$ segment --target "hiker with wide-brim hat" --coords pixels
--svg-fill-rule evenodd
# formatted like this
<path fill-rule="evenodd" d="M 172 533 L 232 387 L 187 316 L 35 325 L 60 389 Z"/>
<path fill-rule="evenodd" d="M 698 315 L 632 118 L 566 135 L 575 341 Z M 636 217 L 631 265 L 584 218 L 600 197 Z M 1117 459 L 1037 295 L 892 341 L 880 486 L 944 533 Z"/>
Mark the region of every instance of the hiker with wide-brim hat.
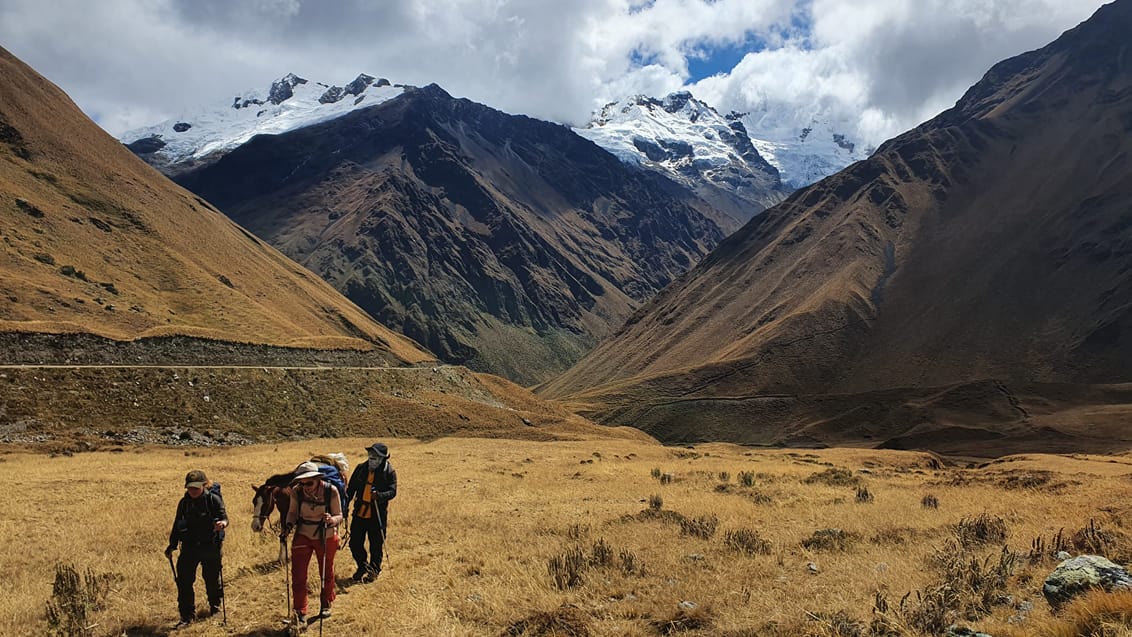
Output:
<path fill-rule="evenodd" d="M 284 528 L 284 536 L 294 528 L 295 533 L 291 548 L 291 564 L 293 607 L 300 621 L 305 621 L 307 612 L 307 577 L 308 567 L 312 554 L 317 556 L 321 583 L 319 619 L 329 617 L 335 596 L 334 559 L 339 545 L 338 526 L 343 520 L 341 503 L 336 487 L 324 480 L 317 464 L 313 462 L 303 462 L 295 471 L 291 501 Z"/>
<path fill-rule="evenodd" d="M 354 581 L 373 581 L 381 571 L 388 518 L 388 503 L 397 495 L 397 474 L 389 463 L 389 449 L 384 443 L 377 442 L 366 449 L 368 457 L 367 461 L 358 465 L 351 475 L 347 487 L 347 502 L 353 501 L 353 516 L 350 528 L 350 550 L 358 568 L 353 576 Z M 368 539 L 369 551 L 367 556 L 366 543 Z"/>
<path fill-rule="evenodd" d="M 222 546 L 224 531 L 229 522 L 223 499 L 202 470 L 192 470 L 185 476 L 185 493 L 179 502 L 165 554 L 171 561 L 173 552 L 181 545 L 174 573 L 178 591 L 179 627 L 192 622 L 196 617 L 194 584 L 199 564 L 209 604 L 209 614 L 213 615 L 220 611 L 223 593 L 221 581 L 222 565 Z"/>

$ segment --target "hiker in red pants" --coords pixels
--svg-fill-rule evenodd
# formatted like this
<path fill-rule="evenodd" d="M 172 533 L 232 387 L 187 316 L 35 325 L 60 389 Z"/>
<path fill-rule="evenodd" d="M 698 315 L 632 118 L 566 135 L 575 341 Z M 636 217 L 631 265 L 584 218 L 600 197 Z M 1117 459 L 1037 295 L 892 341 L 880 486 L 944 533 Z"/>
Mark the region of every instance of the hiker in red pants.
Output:
<path fill-rule="evenodd" d="M 300 622 L 306 621 L 307 607 L 307 575 L 309 562 L 312 554 L 317 556 L 322 587 L 320 594 L 320 612 L 311 620 L 329 618 L 335 594 L 334 559 L 339 545 L 338 526 L 343 520 L 341 502 L 335 486 L 323 480 L 317 465 L 312 462 L 304 462 L 296 469 L 292 484 L 296 485 L 292 493 L 291 502 L 283 532 L 285 537 L 293 528 L 295 533 L 292 543 L 292 577 L 293 605 Z"/>

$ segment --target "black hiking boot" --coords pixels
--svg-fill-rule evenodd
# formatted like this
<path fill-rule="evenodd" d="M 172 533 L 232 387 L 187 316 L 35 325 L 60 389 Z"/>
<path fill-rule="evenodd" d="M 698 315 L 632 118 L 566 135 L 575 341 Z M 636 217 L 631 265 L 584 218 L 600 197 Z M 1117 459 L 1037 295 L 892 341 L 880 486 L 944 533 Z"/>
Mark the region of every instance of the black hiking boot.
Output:
<path fill-rule="evenodd" d="M 209 609 L 209 616 L 215 616 L 221 612 L 221 607 L 218 605 L 211 605 Z"/>
<path fill-rule="evenodd" d="M 351 577 L 352 581 L 357 582 L 362 582 L 369 571 L 363 567 L 359 567 Z"/>
<path fill-rule="evenodd" d="M 363 577 L 363 581 L 368 583 L 375 581 L 380 573 L 381 572 L 379 568 L 375 568 L 371 566 L 367 568 L 364 576 Z"/>
<path fill-rule="evenodd" d="M 192 618 L 181 618 L 174 626 L 174 630 L 180 629 L 186 627 L 192 623 Z"/>

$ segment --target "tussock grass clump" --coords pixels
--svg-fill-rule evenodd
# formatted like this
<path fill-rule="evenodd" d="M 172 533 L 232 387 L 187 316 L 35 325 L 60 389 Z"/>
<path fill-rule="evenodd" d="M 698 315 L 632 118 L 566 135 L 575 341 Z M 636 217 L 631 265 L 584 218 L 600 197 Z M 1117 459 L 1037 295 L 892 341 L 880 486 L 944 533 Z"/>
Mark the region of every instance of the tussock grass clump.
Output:
<path fill-rule="evenodd" d="M 1047 485 L 1052 481 L 1054 474 L 1049 471 L 1040 471 L 1032 470 L 1019 472 L 1011 471 L 1005 472 L 996 480 L 996 484 L 1007 489 L 1029 489 L 1038 488 Z"/>
<path fill-rule="evenodd" d="M 618 552 L 603 538 L 599 538 L 593 545 L 588 556 L 582 547 L 575 545 L 559 555 L 552 556 L 548 561 L 548 571 L 556 589 L 561 590 L 575 588 L 585 583 L 584 573 L 588 570 L 596 568 L 609 568 L 615 565 L 614 555 L 618 556 L 620 570 L 627 575 L 644 573 L 644 569 L 635 555 L 626 548 Z"/>
<path fill-rule="evenodd" d="M 963 518 L 957 524 L 953 531 L 956 538 L 962 548 L 967 549 L 986 544 L 1004 542 L 1007 536 L 1007 529 L 1005 521 L 1000 517 L 983 513 L 973 518 Z"/>
<path fill-rule="evenodd" d="M 834 613 L 808 613 L 810 621 L 813 625 L 807 627 L 805 633 L 806 637 L 872 637 L 868 624 L 854 620 L 845 610 L 840 610 Z"/>
<path fill-rule="evenodd" d="M 599 538 L 593 545 L 589 562 L 592 567 L 605 567 L 610 566 L 613 562 L 613 558 L 614 554 L 613 550 L 604 538 Z"/>
<path fill-rule="evenodd" d="M 914 599 L 907 595 L 901 600 L 899 612 L 908 625 L 927 634 L 940 634 L 951 624 L 960 619 L 974 620 L 990 614 L 995 606 L 1010 603 L 1007 589 L 1018 563 L 1018 555 L 1004 546 L 996 558 L 993 554 L 981 560 L 960 549 L 956 543 L 950 543 L 936 553 L 931 560 L 941 573 L 938 581 L 915 594 Z"/>
<path fill-rule="evenodd" d="M 741 486 L 748 487 L 753 487 L 755 483 L 755 472 L 744 471 L 738 473 L 738 479 Z"/>
<path fill-rule="evenodd" d="M 750 495 L 750 499 L 754 504 L 759 505 L 769 505 L 773 503 L 772 497 L 764 493 L 754 493 Z"/>
<path fill-rule="evenodd" d="M 726 471 L 721 471 L 718 473 L 718 477 L 721 482 L 729 482 L 730 478 L 730 473 Z"/>
<path fill-rule="evenodd" d="M 713 621 L 710 606 L 698 606 L 694 608 L 688 608 L 681 606 L 670 617 L 654 619 L 649 624 L 661 635 L 670 635 L 707 629 L 711 626 Z"/>
<path fill-rule="evenodd" d="M 852 473 L 849 469 L 835 467 L 831 467 L 820 472 L 812 474 L 802 481 L 807 484 L 814 484 L 819 483 L 834 486 L 855 487 L 861 484 L 861 479 Z"/>
<path fill-rule="evenodd" d="M 1031 542 L 1031 547 L 1026 560 L 1032 565 L 1041 564 L 1050 561 L 1055 560 L 1058 553 L 1064 551 L 1068 552 L 1071 547 L 1068 539 L 1064 535 L 1064 529 L 1059 529 L 1051 538 L 1048 544 L 1042 535 L 1036 536 Z"/>
<path fill-rule="evenodd" d="M 921 500 L 921 504 L 922 508 L 935 510 L 939 508 L 939 500 L 935 495 L 931 494 L 925 494 Z"/>
<path fill-rule="evenodd" d="M 856 535 L 839 528 L 818 529 L 808 538 L 802 540 L 801 544 L 805 549 L 820 551 L 848 551 L 858 540 Z"/>
<path fill-rule="evenodd" d="M 51 599 L 47 602 L 45 614 L 47 623 L 53 635 L 66 636 L 86 636 L 95 634 L 93 615 L 103 608 L 115 576 L 107 574 L 96 575 L 89 567 L 82 576 L 73 565 L 58 563 L 56 567 Z"/>
<path fill-rule="evenodd" d="M 502 633 L 500 637 L 589 637 L 591 633 L 586 615 L 578 608 L 568 605 L 564 605 L 552 611 L 541 611 L 513 623 Z"/>
<path fill-rule="evenodd" d="M 698 516 L 692 519 L 683 519 L 680 524 L 682 534 L 708 539 L 714 535 L 718 527 L 719 519 L 715 514 L 707 516 Z"/>
<path fill-rule="evenodd" d="M 643 577 L 647 574 L 644 566 L 633 551 L 623 547 L 618 554 L 621 572 L 626 575 L 637 575 Z"/>
<path fill-rule="evenodd" d="M 922 533 L 915 528 L 905 527 L 900 527 L 886 526 L 880 528 L 869 538 L 869 542 L 878 546 L 889 546 L 902 545 L 910 543 Z"/>
<path fill-rule="evenodd" d="M 650 473 L 651 477 L 659 480 L 662 474 L 662 470 L 658 467 L 653 467 Z"/>
<path fill-rule="evenodd" d="M 590 529 L 589 525 L 578 523 L 570 525 L 567 529 L 566 536 L 570 539 L 577 541 L 586 537 L 589 533 Z"/>
<path fill-rule="evenodd" d="M 583 550 L 576 546 L 568 549 L 565 553 L 551 557 L 548 562 L 548 571 L 556 588 L 563 590 L 581 585 L 584 581 L 582 575 L 588 562 Z"/>
<path fill-rule="evenodd" d="M 761 554 L 768 555 L 772 553 L 772 545 L 770 541 L 761 537 L 758 531 L 750 529 L 740 529 L 736 530 L 729 530 L 725 535 L 724 543 L 728 548 L 751 555 Z"/>
<path fill-rule="evenodd" d="M 654 494 L 649 497 L 647 502 L 649 510 L 658 511 L 663 507 L 663 498 L 658 494 Z"/>
<path fill-rule="evenodd" d="M 1099 526 L 1094 519 L 1090 519 L 1086 526 L 1076 531 L 1068 541 L 1073 550 L 1079 553 L 1086 553 L 1102 555 L 1118 563 L 1124 563 L 1132 560 L 1132 539 L 1122 531 Z"/>
<path fill-rule="evenodd" d="M 857 487 L 856 491 L 855 500 L 858 503 L 870 503 L 874 501 L 874 495 L 866 486 L 862 485 Z"/>

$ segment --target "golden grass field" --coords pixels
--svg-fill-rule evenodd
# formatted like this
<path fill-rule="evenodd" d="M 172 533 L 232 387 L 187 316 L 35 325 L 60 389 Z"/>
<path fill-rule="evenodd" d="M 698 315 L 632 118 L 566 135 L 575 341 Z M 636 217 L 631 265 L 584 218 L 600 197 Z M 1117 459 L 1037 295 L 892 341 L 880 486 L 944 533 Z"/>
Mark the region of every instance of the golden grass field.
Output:
<path fill-rule="evenodd" d="M 400 493 L 391 505 L 386 567 L 376 583 L 343 586 L 325 635 L 726 635 L 922 635 L 911 618 L 928 616 L 927 601 L 938 595 L 942 569 L 937 553 L 952 556 L 963 573 L 1002 574 L 995 588 L 958 592 L 983 599 L 986 615 L 963 603 L 974 622 L 957 615 L 952 619 L 998 636 L 1131 635 L 1132 596 L 1096 595 L 1054 617 L 1039 590 L 1055 561 L 1049 554 L 1059 531 L 1066 540 L 1091 525 L 1078 539 L 1094 542 L 1119 564 L 1132 556 L 1126 521 L 1132 506 L 1132 456 L 1011 456 L 978 468 L 941 467 L 929 453 L 853 449 L 803 450 L 747 448 L 719 443 L 680 449 L 628 438 L 543 442 L 498 439 L 441 438 L 430 442 L 388 438 Z M 165 635 L 176 620 L 175 588 L 163 551 L 185 472 L 198 467 L 222 484 L 232 523 L 225 546 L 227 626 L 216 616 L 177 631 L 177 635 L 279 635 L 286 612 L 283 572 L 277 568 L 278 537 L 250 532 L 251 484 L 317 454 L 342 450 L 355 464 L 370 439 L 325 439 L 235 448 L 138 448 L 54 456 L 11 450 L 0 456 L 0 476 L 7 499 L 0 529 L 6 540 L 0 560 L 0 635 L 46 635 L 45 611 L 58 563 L 105 578 L 111 585 L 91 635 Z M 1006 540 L 979 543 L 971 520 L 1002 521 Z M 558 573 L 581 579 L 560 590 L 548 568 L 553 558 L 568 562 L 571 554 L 583 561 Z M 843 529 L 839 549 L 812 545 L 815 530 Z M 336 560 L 339 579 L 354 570 L 347 550 Z M 1004 543 L 1015 556 L 1012 569 L 997 571 Z M 959 524 L 966 519 L 968 548 L 958 549 Z M 1044 541 L 1044 554 L 1030 557 L 1036 537 Z M 867 490 L 873 500 L 858 503 L 858 486 Z M 921 505 L 926 495 L 936 496 L 938 509 Z M 202 582 L 198 580 L 198 608 L 205 606 Z"/>

